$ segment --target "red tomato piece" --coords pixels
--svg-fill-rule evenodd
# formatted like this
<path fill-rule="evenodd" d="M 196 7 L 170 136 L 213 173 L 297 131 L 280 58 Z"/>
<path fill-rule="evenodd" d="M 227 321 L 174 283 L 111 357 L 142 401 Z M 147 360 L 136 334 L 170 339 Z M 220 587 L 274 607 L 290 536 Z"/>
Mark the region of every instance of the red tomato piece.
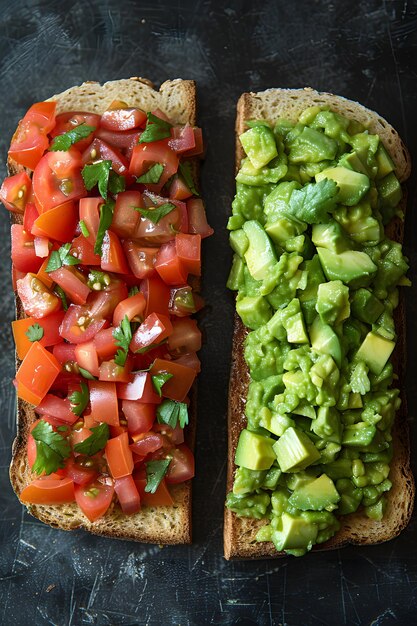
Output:
<path fill-rule="evenodd" d="M 56 102 L 52 101 L 47 102 L 43 101 L 44 102 L 39 102 L 32 105 L 24 116 L 24 120 L 37 125 L 41 131 L 46 134 L 50 133 L 54 129 L 56 122 L 55 111 L 56 113 Z"/>
<path fill-rule="evenodd" d="M 105 449 L 105 454 L 110 472 L 113 478 L 122 478 L 131 474 L 134 466 L 132 454 L 131 450 L 129 448 L 129 440 L 128 433 L 126 432 L 118 436 L 108 440 Z"/>
<path fill-rule="evenodd" d="M 172 374 L 172 378 L 166 381 L 162 389 L 163 396 L 175 400 L 182 402 L 187 395 L 196 377 L 196 373 L 193 369 L 171 361 L 157 358 L 154 362 L 149 373 L 153 375 L 163 372 Z"/>
<path fill-rule="evenodd" d="M 132 352 L 136 352 L 149 346 L 154 343 L 159 343 L 171 335 L 173 329 L 172 324 L 168 316 L 164 316 L 163 314 L 151 313 L 138 328 L 134 334 L 129 347 Z"/>
<path fill-rule="evenodd" d="M 91 246 L 94 247 L 98 233 L 100 217 L 100 208 L 104 201 L 102 197 L 89 197 L 85 198 L 82 198 L 79 203 L 79 213 L 80 221 L 83 221 L 90 235 L 86 239 Z"/>
<path fill-rule="evenodd" d="M 186 286 L 175 288 L 171 288 L 170 294 L 169 311 L 170 314 L 180 317 L 189 316 L 197 311 L 194 295 L 192 289 L 189 285 L 184 285 Z"/>
<path fill-rule="evenodd" d="M 112 382 L 93 381 L 89 380 L 88 383 L 90 395 L 91 415 L 94 420 L 101 422 L 105 422 L 110 425 L 119 425 L 119 419 L 118 404 L 116 390 L 116 384 Z"/>
<path fill-rule="evenodd" d="M 75 346 L 75 358 L 79 366 L 87 371 L 94 376 L 99 376 L 99 366 L 98 357 L 95 345 L 92 339 L 91 341 L 80 343 Z"/>
<path fill-rule="evenodd" d="M 46 270 L 47 267 L 49 262 L 49 257 L 45 259 L 44 260 L 36 275 L 36 278 L 45 286 L 50 290 L 53 286 L 53 281 L 50 279 L 49 274 Z"/>
<path fill-rule="evenodd" d="M 179 164 L 179 160 L 177 154 L 170 147 L 167 139 L 148 143 L 137 144 L 133 149 L 129 167 L 129 174 L 139 177 L 148 171 L 153 164 L 158 163 L 163 165 L 164 169 L 156 187 L 160 189 L 167 182 L 169 178 L 177 172 Z"/>
<path fill-rule="evenodd" d="M 87 284 L 82 279 L 82 274 L 73 268 L 71 267 L 62 266 L 62 267 L 49 273 L 51 278 L 63 289 L 68 297 L 76 304 L 85 304 L 91 291 Z"/>
<path fill-rule="evenodd" d="M 43 260 L 36 256 L 36 254 L 33 235 L 24 230 L 23 225 L 17 224 L 12 224 L 11 229 L 11 256 L 14 266 L 19 270 L 23 272 L 29 272 L 36 273 L 39 269 Z"/>
<path fill-rule="evenodd" d="M 175 126 L 171 128 L 171 138 L 168 142 L 169 146 L 177 153 L 183 153 L 193 149 L 196 147 L 196 143 L 194 131 L 192 127 L 188 124 L 182 127 L 180 126 Z"/>
<path fill-rule="evenodd" d="M 127 316 L 129 321 L 141 321 L 143 318 L 143 312 L 146 305 L 146 301 L 144 295 L 140 292 L 120 302 L 116 307 L 113 314 L 113 326 L 116 327 L 120 325 L 123 319 Z"/>
<path fill-rule="evenodd" d="M 197 156 L 202 154 L 204 149 L 202 132 L 201 128 L 195 127 L 193 129 L 194 133 L 195 147 L 186 151 L 181 154 L 185 157 Z"/>
<path fill-rule="evenodd" d="M 78 235 L 72 242 L 70 253 L 78 259 L 82 265 L 89 266 L 100 266 L 101 262 L 101 256 L 94 254 L 94 248 L 89 242 L 83 235 Z"/>
<path fill-rule="evenodd" d="M 68 477 L 77 485 L 81 485 L 85 486 L 93 481 L 98 477 L 98 473 L 95 469 L 83 466 L 77 460 L 71 457 L 66 461 L 65 468 L 65 472 Z"/>
<path fill-rule="evenodd" d="M 122 411 L 127 419 L 128 433 L 133 437 L 136 435 L 147 432 L 151 429 L 156 417 L 156 406 L 153 404 L 147 404 L 135 401 L 127 400 L 123 400 L 122 405 Z"/>
<path fill-rule="evenodd" d="M 39 398 L 39 402 L 44 398 L 61 369 L 60 365 L 53 355 L 44 348 L 39 342 L 35 342 L 31 346 L 16 375 L 16 380 L 30 392 L 34 394 Z"/>
<path fill-rule="evenodd" d="M 176 426 L 173 430 L 169 425 L 165 424 L 155 424 L 153 428 L 154 431 L 159 433 L 165 436 L 171 441 L 173 445 L 177 445 L 184 442 L 184 430 L 180 426 L 178 422 Z"/>
<path fill-rule="evenodd" d="M 114 360 L 106 361 L 102 362 L 99 368 L 99 381 L 107 381 L 121 383 L 127 383 L 131 382 L 132 378 L 131 372 L 132 366 L 132 361 L 128 358 L 124 366 L 116 364 Z"/>
<path fill-rule="evenodd" d="M 194 477 L 195 473 L 194 455 L 193 454 L 186 444 L 181 444 L 171 451 L 172 459 L 167 471 L 165 478 L 167 483 L 172 484 L 181 483 Z"/>
<path fill-rule="evenodd" d="M 48 138 L 35 123 L 23 120 L 19 124 L 17 129 L 14 135 L 8 152 L 8 156 L 19 164 L 32 170 L 34 170 L 42 157 L 49 144 Z"/>
<path fill-rule="evenodd" d="M 43 335 L 39 342 L 44 347 L 52 346 L 61 342 L 62 340 L 59 333 L 59 328 L 64 316 L 63 310 L 52 314 L 40 321 L 33 318 L 26 318 L 17 320 L 12 322 L 12 329 L 16 347 L 16 351 L 19 359 L 23 360 L 30 348 L 32 343 L 26 334 L 29 328 L 35 324 L 39 324 L 43 331 Z"/>
<path fill-rule="evenodd" d="M 115 308 L 120 301 L 125 300 L 128 296 L 127 288 L 125 283 L 115 277 L 111 277 L 110 284 L 101 290 L 92 292 L 87 301 L 87 305 L 91 318 L 104 318 L 111 320 L 113 316 Z"/>
<path fill-rule="evenodd" d="M 172 322 L 173 331 L 168 338 L 168 347 L 170 351 L 176 354 L 181 354 L 193 352 L 196 352 L 201 349 L 202 340 L 200 331 L 195 320 L 187 317 L 177 319 Z"/>
<path fill-rule="evenodd" d="M 53 350 L 53 354 L 62 365 L 70 361 L 76 361 L 75 352 L 76 345 L 65 342 L 63 342 L 54 346 Z"/>
<path fill-rule="evenodd" d="M 202 239 L 213 234 L 214 230 L 208 224 L 204 205 L 202 200 L 197 198 L 192 198 L 187 201 L 187 211 L 188 217 L 189 233 L 194 234 L 200 234 Z"/>
<path fill-rule="evenodd" d="M 72 479 L 68 478 L 57 479 L 56 477 L 45 476 L 34 480 L 28 486 L 24 488 L 20 494 L 20 500 L 24 503 L 48 505 L 66 504 L 75 501 L 74 486 Z"/>
<path fill-rule="evenodd" d="M 52 138 L 65 133 L 83 124 L 94 127 L 96 130 L 99 126 L 100 122 L 100 116 L 92 113 L 78 112 L 65 112 L 67 113 L 62 113 L 56 116 L 56 125 L 51 134 Z M 75 147 L 81 152 L 86 149 L 91 142 L 96 133 L 94 130 L 86 137 L 76 142 Z"/>
<path fill-rule="evenodd" d="M 179 285 L 185 283 L 188 275 L 188 271 L 183 262 L 178 256 L 175 241 L 171 241 L 161 245 L 155 261 L 155 268 L 162 280 L 168 285 Z"/>
<path fill-rule="evenodd" d="M 15 175 L 5 178 L 0 189 L 0 200 L 9 211 L 17 213 L 23 213 L 29 197 L 30 195 L 32 185 L 31 180 L 25 170 Z"/>
<path fill-rule="evenodd" d="M 104 329 L 100 330 L 94 337 L 94 343 L 99 359 L 104 361 L 110 359 L 114 357 L 118 349 L 113 333 L 114 327 Z"/>
<path fill-rule="evenodd" d="M 83 427 L 76 429 L 74 429 L 71 434 L 71 442 L 73 449 L 76 444 L 77 444 L 81 443 L 90 436 L 91 436 L 92 432 L 90 429 L 91 428 Z M 75 457 L 80 456 L 80 453 L 73 451 Z"/>
<path fill-rule="evenodd" d="M 72 147 L 69 151 L 64 151 L 49 152 L 42 157 L 37 166 L 33 174 L 32 183 L 35 202 L 40 214 L 64 203 L 70 200 L 77 200 L 87 195 L 80 169 L 81 165 L 81 160 L 80 153 Z"/>
<path fill-rule="evenodd" d="M 32 273 L 27 273 L 24 279 L 17 279 L 17 290 L 25 312 L 29 316 L 37 318 L 42 318 L 55 312 L 61 308 L 61 299 L 54 294 Z"/>
<path fill-rule="evenodd" d="M 175 238 L 176 253 L 183 266 L 184 266 L 188 273 L 198 276 L 201 276 L 201 236 L 198 234 L 190 234 L 178 233 Z"/>
<path fill-rule="evenodd" d="M 114 148 L 101 139 L 96 138 L 82 154 L 82 165 L 90 164 L 104 160 L 108 160 L 112 161 L 112 168 L 118 175 L 126 175 L 128 172 L 128 167 L 129 165 L 127 159 L 115 148 Z"/>
<path fill-rule="evenodd" d="M 188 232 L 188 221 L 186 207 L 185 203 L 178 200 L 168 199 L 153 195 L 151 196 L 145 192 L 143 195 L 144 203 L 148 210 L 152 210 L 164 204 L 170 204 L 175 207 L 168 213 L 158 221 L 156 223 L 150 219 L 142 215 L 138 224 L 134 238 L 139 241 L 148 245 L 156 245 L 173 240 L 176 232 Z"/>
<path fill-rule="evenodd" d="M 135 442 L 130 445 L 130 450 L 136 454 L 144 457 L 151 453 L 155 452 L 163 447 L 165 442 L 164 437 L 160 433 L 156 433 L 151 431 L 139 434 L 135 437 Z"/>
<path fill-rule="evenodd" d="M 112 501 L 114 493 L 114 488 L 113 481 L 108 478 L 99 479 L 88 485 L 75 485 L 75 499 L 78 505 L 91 523 L 102 517 L 108 509 Z"/>
<path fill-rule="evenodd" d="M 198 374 L 201 370 L 201 363 L 196 353 L 194 352 L 183 354 L 177 358 L 176 357 L 174 362 L 185 366 L 194 369 Z"/>
<path fill-rule="evenodd" d="M 73 344 L 77 344 L 92 340 L 97 332 L 105 326 L 107 320 L 100 318 L 93 319 L 93 315 L 89 311 L 86 305 L 83 306 L 71 304 L 66 313 L 61 326 L 61 334 L 62 338 Z"/>
<path fill-rule="evenodd" d="M 123 248 L 117 235 L 109 229 L 105 233 L 102 246 L 101 267 L 104 271 L 108 271 L 116 273 L 125 274 L 129 274 L 129 268 L 124 253 Z"/>
<path fill-rule="evenodd" d="M 149 277 L 143 280 L 140 285 L 140 290 L 146 298 L 146 306 L 144 314 L 146 317 L 153 312 L 160 313 L 167 316 L 170 314 L 168 310 L 170 299 L 170 288 L 163 282 L 159 276 Z"/>
<path fill-rule="evenodd" d="M 32 233 L 32 229 L 35 221 L 39 215 L 37 208 L 33 202 L 27 202 L 24 213 L 23 224 L 24 230 L 28 233 L 34 235 L 37 233 Z"/>
<path fill-rule="evenodd" d="M 115 490 L 123 513 L 130 515 L 140 511 L 141 505 L 140 496 L 134 481 L 131 475 L 115 479 Z"/>
<path fill-rule="evenodd" d="M 147 119 L 146 113 L 136 108 L 119 108 L 121 109 L 108 110 L 103 113 L 101 119 L 101 127 L 108 130 L 115 131 L 122 131 L 131 130 L 143 126 Z"/>
<path fill-rule="evenodd" d="M 136 231 L 138 223 L 140 219 L 140 213 L 134 208 L 137 207 L 144 208 L 142 197 L 142 194 L 138 191 L 126 191 L 118 194 L 115 205 L 111 227 L 111 230 L 116 233 L 119 237 L 131 237 Z"/>
<path fill-rule="evenodd" d="M 164 506 L 171 506 L 175 503 L 166 485 L 165 479 L 163 478 L 154 494 L 145 492 L 145 487 L 147 482 L 146 477 L 139 479 L 135 479 L 135 483 L 139 491 L 142 505 L 153 507 Z"/>
<path fill-rule="evenodd" d="M 101 127 L 96 133 L 96 137 L 104 141 L 111 146 L 118 149 L 120 151 L 130 160 L 134 146 L 137 144 L 141 133 L 137 130 L 135 130 L 116 132 L 107 130 Z"/>
<path fill-rule="evenodd" d="M 73 201 L 70 201 L 53 208 L 46 212 L 38 216 L 35 220 L 31 229 L 32 234 L 38 236 L 44 236 L 62 242 L 66 242 L 73 238 L 77 226 L 78 218 L 78 210 Z"/>
<path fill-rule="evenodd" d="M 79 419 L 72 410 L 69 398 L 61 398 L 53 394 L 47 394 L 40 403 L 36 406 L 36 412 L 42 415 L 50 416 L 68 424 L 73 424 Z"/>
<path fill-rule="evenodd" d="M 149 372 L 138 372 L 133 374 L 133 378 L 132 382 L 125 384 L 122 383 L 118 384 L 118 398 L 124 400 L 136 400 L 144 403 L 161 404 L 161 397 L 156 392 L 153 386 L 152 380 Z"/>
<path fill-rule="evenodd" d="M 156 258 L 159 248 L 153 247 L 152 248 L 144 247 L 131 239 L 123 241 L 123 246 L 129 266 L 135 277 L 142 279 L 155 275 L 156 273 L 154 266 Z"/>
<path fill-rule="evenodd" d="M 190 190 L 186 184 L 183 179 L 178 176 L 176 176 L 173 180 L 169 188 L 169 193 L 170 199 L 180 200 L 184 200 L 191 197 L 193 194 Z"/>

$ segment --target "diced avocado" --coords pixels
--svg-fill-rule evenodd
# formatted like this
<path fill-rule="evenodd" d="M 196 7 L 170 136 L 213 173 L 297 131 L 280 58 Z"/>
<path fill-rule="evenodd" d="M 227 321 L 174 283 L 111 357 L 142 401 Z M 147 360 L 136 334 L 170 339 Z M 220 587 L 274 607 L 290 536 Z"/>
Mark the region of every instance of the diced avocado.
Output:
<path fill-rule="evenodd" d="M 292 412 L 297 415 L 300 415 L 314 419 L 316 418 L 316 411 L 314 407 L 310 404 L 304 401 L 300 401 L 297 406 L 298 407 L 294 408 Z"/>
<path fill-rule="evenodd" d="M 318 288 L 316 309 L 319 314 L 322 321 L 327 324 L 336 325 L 349 317 L 350 313 L 349 288 L 339 280 L 321 283 Z"/>
<path fill-rule="evenodd" d="M 323 440 L 335 443 L 340 444 L 342 439 L 342 426 L 339 413 L 334 407 L 327 407 L 321 406 L 318 410 L 316 419 L 311 422 L 311 430 Z"/>
<path fill-rule="evenodd" d="M 341 280 L 348 285 L 354 281 L 368 284 L 373 275 L 377 271 L 377 267 L 366 252 L 351 250 L 336 254 L 324 248 L 317 248 L 317 252 L 324 272 L 328 280 Z"/>
<path fill-rule="evenodd" d="M 263 125 L 261 126 L 254 126 L 242 134 L 239 137 L 246 154 L 255 168 L 261 168 L 270 162 L 278 153 L 274 134 L 269 127 Z"/>
<path fill-rule="evenodd" d="M 320 454 L 314 444 L 304 432 L 296 428 L 290 427 L 283 434 L 274 445 L 273 448 L 277 458 L 280 469 L 284 472 L 294 472 L 305 468 L 315 462 L 320 458 Z"/>
<path fill-rule="evenodd" d="M 273 448 L 274 443 L 274 439 L 243 429 L 240 435 L 235 457 L 235 464 L 242 467 L 253 470 L 264 470 L 270 468 L 276 458 Z"/>
<path fill-rule="evenodd" d="M 394 164 L 392 160 L 385 149 L 381 142 L 375 155 L 376 160 L 378 169 L 377 172 L 376 179 L 380 179 L 386 177 L 390 172 L 394 171 Z"/>
<path fill-rule="evenodd" d="M 372 331 L 370 331 L 366 336 L 356 354 L 356 358 L 365 362 L 374 374 L 379 375 L 382 371 L 395 347 L 395 342 L 385 338 Z"/>
<path fill-rule="evenodd" d="M 227 227 L 228 230 L 232 231 L 238 229 L 242 227 L 244 222 L 244 217 L 241 215 L 236 215 L 231 215 L 228 220 Z"/>
<path fill-rule="evenodd" d="M 379 500 L 375 504 L 371 505 L 365 507 L 365 512 L 367 516 L 371 519 L 375 520 L 380 521 L 382 520 L 386 510 L 387 506 L 387 502 L 385 496 L 381 496 Z"/>
<path fill-rule="evenodd" d="M 276 219 L 286 214 L 288 210 L 289 201 L 293 191 L 300 188 L 300 184 L 295 181 L 285 181 L 278 183 L 265 198 L 264 203 L 264 212 L 268 219 L 268 222 L 272 222 Z"/>
<path fill-rule="evenodd" d="M 290 427 L 295 425 L 294 421 L 288 415 L 271 412 L 267 407 L 264 407 L 265 410 L 262 413 L 259 424 L 262 427 L 266 429 L 275 435 L 280 436 L 284 433 L 286 429 Z"/>
<path fill-rule="evenodd" d="M 233 488 L 233 493 L 236 495 L 240 495 L 252 492 L 261 487 L 263 483 L 267 470 L 252 470 L 242 466 L 237 468 L 235 474 Z"/>
<path fill-rule="evenodd" d="M 352 463 L 351 459 L 343 458 L 338 458 L 330 463 L 326 464 L 326 472 L 329 477 L 333 480 L 337 480 L 341 478 L 350 478 L 352 475 Z"/>
<path fill-rule="evenodd" d="M 248 238 L 244 230 L 241 228 L 231 232 L 229 238 L 230 244 L 233 250 L 241 257 L 243 257 L 249 246 Z"/>
<path fill-rule="evenodd" d="M 270 238 L 276 243 L 280 245 L 284 244 L 288 239 L 291 239 L 300 234 L 300 230 L 302 233 L 306 226 L 302 225 L 300 228 L 299 223 L 289 219 L 285 217 L 281 217 L 277 219 L 277 220 L 270 224 L 266 223 L 265 230 Z"/>
<path fill-rule="evenodd" d="M 316 317 L 309 331 L 312 348 L 319 353 L 330 355 L 338 366 L 340 369 L 342 357 L 342 351 L 339 338 L 331 327 L 321 321 L 320 317 Z"/>
<path fill-rule="evenodd" d="M 301 311 L 290 317 L 284 322 L 284 326 L 287 332 L 287 339 L 289 343 L 305 344 L 310 342 L 307 334 L 305 325 L 303 315 Z"/>
<path fill-rule="evenodd" d="M 263 280 L 271 269 L 277 262 L 276 254 L 273 246 L 268 236 L 260 223 L 255 220 L 248 220 L 243 226 L 244 233 L 247 235 L 249 245 L 244 255 L 250 273 L 255 280 Z"/>
<path fill-rule="evenodd" d="M 351 242 L 346 234 L 338 222 L 332 221 L 325 224 L 314 224 L 312 228 L 312 240 L 316 247 L 326 248 L 338 254 L 352 248 Z"/>
<path fill-rule="evenodd" d="M 351 169 L 357 172 L 364 174 L 369 177 L 370 173 L 366 165 L 361 159 L 357 152 L 351 152 L 343 155 L 339 160 L 338 165 L 345 168 Z"/>
<path fill-rule="evenodd" d="M 289 490 L 294 491 L 314 481 L 320 473 L 320 468 L 316 466 L 303 471 L 299 471 L 294 473 L 286 474 L 285 477 L 285 481 L 286 485 Z"/>
<path fill-rule="evenodd" d="M 360 288 L 354 292 L 351 301 L 351 309 L 354 316 L 361 321 L 370 324 L 376 323 L 376 321 L 384 311 L 384 306 L 382 302 L 374 296 L 372 292 L 364 288 Z"/>
<path fill-rule="evenodd" d="M 333 160 L 336 155 L 338 147 L 337 142 L 318 131 L 309 127 L 301 127 L 302 131 L 297 135 L 292 130 L 287 137 L 290 149 L 288 158 L 290 163 L 303 163 L 301 162 L 318 163 L 324 160 Z M 295 138 L 290 138 L 291 134 Z"/>
<path fill-rule="evenodd" d="M 370 183 L 368 176 L 364 174 L 339 166 L 333 168 L 329 168 L 315 175 L 316 183 L 326 178 L 334 180 L 337 184 L 339 188 L 339 192 L 338 201 L 342 204 L 349 206 L 352 206 L 358 203 L 363 196 L 369 191 Z"/>
<path fill-rule="evenodd" d="M 233 290 L 238 290 L 242 288 L 245 284 L 244 271 L 244 264 L 241 258 L 236 254 L 234 254 L 232 263 L 232 267 L 226 284 L 227 288 Z"/>
<path fill-rule="evenodd" d="M 363 406 L 362 398 L 360 393 L 355 393 L 353 392 L 349 394 L 348 407 L 348 409 L 353 409 L 362 408 Z"/>
<path fill-rule="evenodd" d="M 253 330 L 258 328 L 269 321 L 272 313 L 271 308 L 266 299 L 261 296 L 256 296 L 252 297 L 248 296 L 242 296 L 238 295 L 236 302 L 236 310 L 244 325 Z"/>
<path fill-rule="evenodd" d="M 393 171 L 386 176 L 379 182 L 377 187 L 378 193 L 382 208 L 395 208 L 398 204 L 402 198 L 402 191 L 401 186 Z"/>
<path fill-rule="evenodd" d="M 319 511 L 325 509 L 329 511 L 334 510 L 340 498 L 340 496 L 332 480 L 326 474 L 322 474 L 320 477 L 309 483 L 296 489 L 289 499 L 289 503 L 296 508 L 304 511 L 308 510 Z"/>
<path fill-rule="evenodd" d="M 307 519 L 300 517 L 295 517 L 285 512 L 281 516 L 281 529 L 272 531 L 272 539 L 276 548 L 278 551 L 287 550 L 310 550 L 317 538 L 318 528 L 317 524 L 313 524 Z"/>
<path fill-rule="evenodd" d="M 276 183 L 286 175 L 287 171 L 286 157 L 284 154 L 282 158 L 276 157 L 271 163 L 260 168 L 256 168 L 248 158 L 243 159 L 242 162 L 241 167 L 236 177 L 237 184 L 242 184 L 251 187 L 258 187 L 272 183 Z"/>
<path fill-rule="evenodd" d="M 376 428 L 363 422 L 358 422 L 360 423 L 345 426 L 342 438 L 342 446 L 355 447 L 361 448 L 369 446 L 372 442 L 376 433 Z"/>

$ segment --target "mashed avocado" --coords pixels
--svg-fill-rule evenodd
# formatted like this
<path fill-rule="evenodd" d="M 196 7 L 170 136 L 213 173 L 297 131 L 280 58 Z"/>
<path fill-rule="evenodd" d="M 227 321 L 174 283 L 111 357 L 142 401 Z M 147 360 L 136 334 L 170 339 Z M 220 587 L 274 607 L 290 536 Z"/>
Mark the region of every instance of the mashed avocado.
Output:
<path fill-rule="evenodd" d="M 390 357 L 396 342 L 393 312 L 398 302 L 398 286 L 409 284 L 405 276 L 408 266 L 400 245 L 384 237 L 384 226 L 397 214 L 402 194 L 392 162 L 377 135 L 331 111 L 313 107 L 304 111 L 296 124 L 282 119 L 273 126 L 262 120 L 248 122 L 249 129 L 239 137 L 246 155 L 237 177 L 237 189 L 228 225 L 234 258 L 227 286 L 237 292 L 237 312 L 250 331 L 245 342 L 244 355 L 251 377 L 246 405 L 247 428 L 242 431 L 235 460 L 237 467 L 233 490 L 227 497 L 227 506 L 238 515 L 269 520 L 258 533 L 257 541 L 272 541 L 277 549 L 298 556 L 330 538 L 339 529 L 339 517 L 361 508 L 369 518 L 381 520 L 385 510 L 385 493 L 390 490 L 389 463 L 392 456 L 391 427 L 400 404 L 399 391 L 391 386 L 394 378 Z"/>

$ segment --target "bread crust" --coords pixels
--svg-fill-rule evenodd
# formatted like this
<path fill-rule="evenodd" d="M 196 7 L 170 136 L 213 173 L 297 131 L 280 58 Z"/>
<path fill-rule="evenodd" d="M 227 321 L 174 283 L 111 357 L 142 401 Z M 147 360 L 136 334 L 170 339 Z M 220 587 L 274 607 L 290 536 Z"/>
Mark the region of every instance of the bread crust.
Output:
<path fill-rule="evenodd" d="M 64 530 L 84 529 L 94 534 L 121 539 L 160 544 L 191 544 L 192 530 L 191 503 L 191 480 L 172 487 L 171 492 L 174 502 L 173 506 L 145 507 L 138 513 L 128 516 L 123 514 L 118 504 L 113 504 L 111 510 L 102 518 L 92 523 L 84 515 L 75 503 L 57 506 L 27 505 L 28 512 L 50 526 Z M 139 107 L 147 111 L 159 109 L 175 123 L 196 125 L 196 89 L 194 81 L 178 79 L 164 82 L 157 91 L 151 81 L 140 76 L 101 84 L 97 82 L 86 82 L 79 86 L 75 86 L 48 99 L 57 101 L 57 113 L 68 111 L 85 111 L 102 114 L 113 100 L 122 100 L 132 107 Z M 27 460 L 27 443 L 30 426 L 36 418 L 33 406 L 17 398 L 17 434 L 13 443 L 10 476 L 12 486 L 18 496 L 31 479 L 32 475 Z M 186 430 L 186 442 L 193 450 L 195 438 L 196 410 L 196 386 L 191 392 L 190 424 Z M 19 172 L 24 168 L 9 158 L 7 165 L 10 176 Z M 15 297 L 17 320 L 26 317 L 16 292 Z M 12 213 L 11 218 L 12 223 L 22 223 L 22 216 Z M 21 364 L 16 355 L 16 371 Z"/>
<path fill-rule="evenodd" d="M 405 311 L 403 296 L 400 289 L 400 302 L 394 316 L 398 339 L 392 359 L 401 390 L 401 408 L 397 413 L 392 433 L 394 454 L 389 477 L 393 485 L 387 496 L 387 509 L 382 521 L 371 520 L 361 511 L 340 518 L 341 528 L 329 541 L 314 547 L 314 551 L 339 548 L 348 544 L 359 545 L 371 545 L 390 540 L 399 534 L 408 524 L 413 510 L 415 485 L 410 465 L 410 446 L 405 393 L 401 381 L 405 379 L 406 356 Z M 411 170 L 411 160 L 407 149 L 395 129 L 379 115 L 360 104 L 332 94 L 318 92 L 310 88 L 300 89 L 270 89 L 263 92 L 242 94 L 237 104 L 236 133 L 236 171 L 240 167 L 243 151 L 238 137 L 246 129 L 244 121 L 257 118 L 274 122 L 280 117 L 295 121 L 305 108 L 316 105 L 324 106 L 351 119 L 357 120 L 366 126 L 370 132 L 378 134 L 394 162 L 395 172 L 401 183 L 406 182 Z M 235 467 L 234 461 L 236 448 L 241 430 L 246 426 L 245 405 L 250 376 L 243 354 L 244 340 L 248 331 L 235 313 L 231 369 L 229 385 L 228 422 L 228 450 L 227 493 L 232 490 Z M 268 521 L 239 517 L 225 506 L 224 531 L 224 554 L 226 559 L 273 558 L 285 556 L 284 552 L 277 552 L 272 542 L 256 542 L 256 535 L 260 527 Z M 402 243 L 404 227 L 402 220 L 395 219 L 386 230 L 387 237 Z M 406 194 L 404 193 L 402 209 L 406 209 Z"/>

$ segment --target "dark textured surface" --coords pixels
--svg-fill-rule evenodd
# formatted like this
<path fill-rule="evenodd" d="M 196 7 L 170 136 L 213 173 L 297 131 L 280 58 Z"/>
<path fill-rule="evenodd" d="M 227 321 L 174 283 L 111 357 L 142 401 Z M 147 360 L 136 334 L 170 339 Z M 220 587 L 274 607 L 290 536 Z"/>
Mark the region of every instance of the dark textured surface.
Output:
<path fill-rule="evenodd" d="M 9 225 L 5 210 L 0 221 L 3 295 L 0 299 L 0 350 L 2 354 L 0 388 L 0 625 L 98 625 L 171 624 L 192 625 L 347 624 L 384 626 L 415 623 L 417 604 L 417 517 L 398 539 L 380 546 L 337 551 L 275 561 L 227 563 L 222 556 L 222 526 L 226 449 L 226 402 L 233 306 L 225 285 L 230 257 L 225 226 L 233 190 L 235 104 L 240 92 L 277 86 L 296 87 L 307 85 L 341 94 L 375 109 L 395 126 L 416 158 L 417 134 L 417 2 L 375 1 L 350 2 L 251 0 L 227 3 L 214 1 L 140 2 L 115 0 L 11 2 L 0 0 L 0 162 L 5 163 L 7 146 L 16 123 L 31 103 L 87 79 L 104 80 L 143 74 L 158 83 L 173 77 L 193 78 L 198 82 L 199 116 L 209 147 L 203 171 L 203 188 L 210 220 L 217 234 L 205 244 L 205 294 L 210 307 L 204 321 L 206 340 L 199 389 L 199 417 L 197 437 L 197 477 L 194 482 L 194 544 L 190 547 L 159 548 L 52 530 L 25 514 L 7 481 L 11 442 L 15 431 L 14 394 L 11 382 L 15 366 L 9 322 L 14 318 L 9 263 Z M 414 453 L 417 449 L 417 435 L 413 420 L 417 405 L 415 331 L 417 300 L 414 287 L 408 294 L 409 354 L 407 386 Z M 406 227 L 406 249 L 414 268 L 411 275 L 417 285 L 416 206 L 412 207 L 416 186 L 416 172 L 409 185 L 411 199 Z"/>

